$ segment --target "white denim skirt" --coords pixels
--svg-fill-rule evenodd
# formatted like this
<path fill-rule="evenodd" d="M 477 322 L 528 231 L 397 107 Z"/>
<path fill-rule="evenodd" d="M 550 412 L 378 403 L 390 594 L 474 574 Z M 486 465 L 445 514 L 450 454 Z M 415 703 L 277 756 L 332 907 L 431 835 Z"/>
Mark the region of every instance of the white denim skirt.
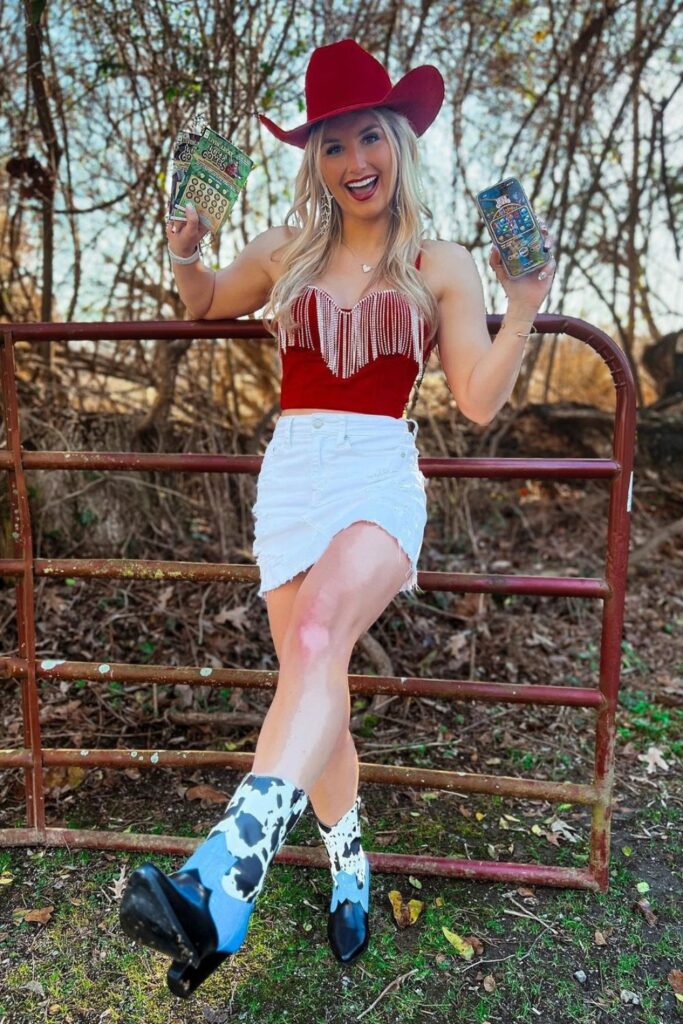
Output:
<path fill-rule="evenodd" d="M 411 569 L 399 591 L 422 591 L 417 584 L 417 562 L 423 541 L 427 517 L 426 479 L 418 467 L 417 424 L 416 420 L 341 411 L 329 411 L 318 413 L 281 415 L 263 457 L 253 509 L 255 524 L 253 555 L 259 567 L 261 580 L 258 595 L 264 599 L 266 592 L 286 582 L 318 561 L 337 532 L 360 520 L 377 523 L 397 540 L 397 557 L 402 557 L 399 548 L 408 555 Z"/>

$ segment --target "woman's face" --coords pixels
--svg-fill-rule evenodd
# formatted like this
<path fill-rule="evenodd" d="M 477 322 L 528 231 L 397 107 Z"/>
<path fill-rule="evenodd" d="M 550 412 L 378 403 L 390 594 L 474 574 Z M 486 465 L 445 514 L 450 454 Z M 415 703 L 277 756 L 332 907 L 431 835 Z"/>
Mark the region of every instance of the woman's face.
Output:
<path fill-rule="evenodd" d="M 355 111 L 327 121 L 323 128 L 323 140 L 320 159 L 320 166 L 324 182 L 341 209 L 342 215 L 348 214 L 365 219 L 372 219 L 387 211 L 396 186 L 396 172 L 393 166 L 392 150 L 384 132 L 372 111 Z M 369 184 L 354 188 L 350 184 L 366 182 Z"/>

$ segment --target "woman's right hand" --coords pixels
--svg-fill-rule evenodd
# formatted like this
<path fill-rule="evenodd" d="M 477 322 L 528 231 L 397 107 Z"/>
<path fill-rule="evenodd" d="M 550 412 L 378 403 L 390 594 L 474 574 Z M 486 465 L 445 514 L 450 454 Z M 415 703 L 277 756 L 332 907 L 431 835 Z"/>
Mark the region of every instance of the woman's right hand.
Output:
<path fill-rule="evenodd" d="M 194 252 L 200 240 L 209 232 L 210 228 L 201 223 L 193 205 L 188 203 L 185 209 L 186 220 L 168 220 L 166 226 L 167 240 L 173 254 L 181 257 L 188 257 Z"/>

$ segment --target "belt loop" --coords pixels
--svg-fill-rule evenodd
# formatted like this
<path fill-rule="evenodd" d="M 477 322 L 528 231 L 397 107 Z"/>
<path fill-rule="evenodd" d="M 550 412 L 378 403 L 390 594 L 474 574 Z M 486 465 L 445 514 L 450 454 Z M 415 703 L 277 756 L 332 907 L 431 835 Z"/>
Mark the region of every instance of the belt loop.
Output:
<path fill-rule="evenodd" d="M 415 427 L 413 434 L 414 441 L 417 437 L 419 429 L 419 425 L 416 419 L 408 419 L 407 421 L 408 423 L 412 423 L 416 426 Z"/>

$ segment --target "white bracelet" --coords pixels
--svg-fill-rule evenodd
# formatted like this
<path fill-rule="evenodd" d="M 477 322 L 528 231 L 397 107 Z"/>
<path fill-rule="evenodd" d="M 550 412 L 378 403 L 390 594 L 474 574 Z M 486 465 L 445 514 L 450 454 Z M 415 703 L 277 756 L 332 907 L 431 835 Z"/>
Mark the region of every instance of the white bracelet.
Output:
<path fill-rule="evenodd" d="M 184 265 L 188 265 L 200 260 L 201 254 L 198 245 L 189 257 L 181 257 L 175 254 L 171 249 L 169 244 L 168 248 L 169 254 L 172 262 Z"/>

